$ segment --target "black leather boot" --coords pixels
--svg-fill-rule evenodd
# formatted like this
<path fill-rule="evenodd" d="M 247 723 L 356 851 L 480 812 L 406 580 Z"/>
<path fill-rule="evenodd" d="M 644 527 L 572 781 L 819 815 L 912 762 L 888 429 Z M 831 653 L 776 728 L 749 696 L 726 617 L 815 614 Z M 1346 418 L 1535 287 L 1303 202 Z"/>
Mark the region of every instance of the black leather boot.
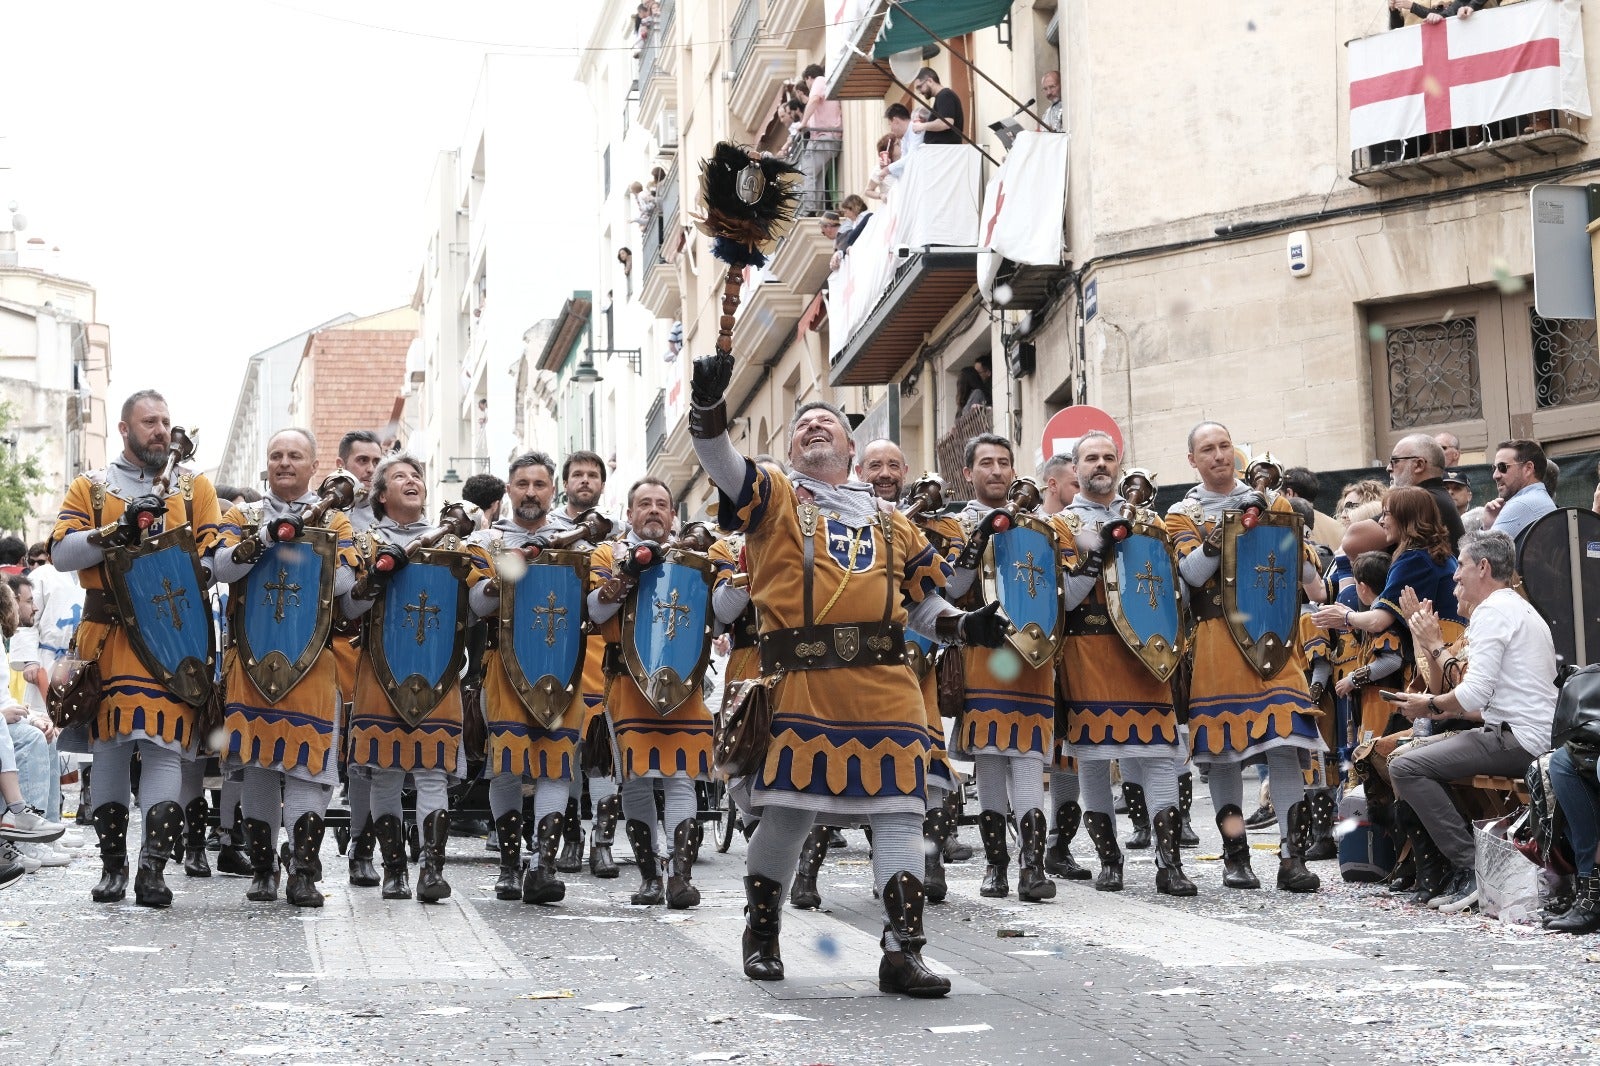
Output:
<path fill-rule="evenodd" d="M 1600 931 L 1600 876 L 1590 875 L 1577 877 L 1574 903 L 1564 914 L 1550 920 L 1546 927 L 1553 931 L 1582 935 Z"/>
<path fill-rule="evenodd" d="M 658 860 L 654 852 L 650 826 L 641 821 L 631 819 L 626 822 L 625 830 L 641 875 L 641 885 L 639 890 L 631 895 L 630 902 L 636 905 L 660 905 L 665 902 L 665 893 Z"/>
<path fill-rule="evenodd" d="M 961 813 L 961 797 L 954 792 L 946 796 L 942 804 L 942 809 L 948 820 L 949 830 L 943 846 L 943 861 L 947 863 L 958 863 L 970 860 L 974 855 L 973 848 L 959 840 L 959 832 Z"/>
<path fill-rule="evenodd" d="M 348 853 L 349 884 L 358 887 L 378 887 L 381 883 L 381 878 L 373 863 L 373 857 L 377 842 L 377 836 L 370 814 L 360 830 L 351 837 Z"/>
<path fill-rule="evenodd" d="M 1181 862 L 1180 837 L 1181 817 L 1176 806 L 1172 806 L 1155 813 L 1151 818 L 1157 866 L 1156 885 L 1158 893 L 1179 897 L 1197 896 L 1197 888 L 1184 872 Z"/>
<path fill-rule="evenodd" d="M 1302 800 L 1292 805 L 1289 812 L 1289 836 L 1280 843 L 1280 864 L 1277 879 L 1277 887 L 1281 890 L 1298 893 L 1315 892 L 1320 886 L 1320 879 L 1305 866 L 1305 855 L 1311 836 L 1311 813 L 1307 801 Z"/>
<path fill-rule="evenodd" d="M 519 810 L 511 810 L 501 815 L 495 822 L 496 837 L 500 859 L 498 875 L 494 888 L 496 898 L 502 900 L 517 900 L 521 898 L 521 814 Z"/>
<path fill-rule="evenodd" d="M 927 902 L 936 904 L 944 901 L 948 890 L 942 855 L 944 837 L 948 830 L 945 821 L 945 815 L 942 807 L 926 811 L 923 828 L 925 860 L 924 890 Z"/>
<path fill-rule="evenodd" d="M 1559 878 L 1556 884 L 1551 887 L 1544 906 L 1541 910 L 1541 922 L 1544 927 L 1548 928 L 1550 922 L 1568 913 L 1577 900 L 1577 881 L 1575 875 L 1566 875 Z"/>
<path fill-rule="evenodd" d="M 452 890 L 444 875 L 444 864 L 449 831 L 449 811 L 437 810 L 427 815 L 421 828 L 421 859 L 416 886 L 416 897 L 419 902 L 426 903 L 440 902 L 450 896 Z"/>
<path fill-rule="evenodd" d="M 1149 848 L 1152 843 L 1150 817 L 1145 794 L 1142 786 L 1124 781 L 1121 787 L 1129 818 L 1133 828 L 1133 834 L 1123 842 L 1123 846 L 1135 850 Z"/>
<path fill-rule="evenodd" d="M 385 815 L 378 818 L 373 826 L 382 861 L 382 899 L 412 899 L 412 892 L 409 880 L 408 863 L 405 835 L 401 820 L 393 815 Z"/>
<path fill-rule="evenodd" d="M 1180 847 L 1198 847 L 1201 841 L 1192 825 L 1191 816 L 1193 797 L 1193 771 L 1185 771 L 1178 776 L 1180 825 L 1179 840 Z"/>
<path fill-rule="evenodd" d="M 950 981 L 929 969 L 919 953 L 926 943 L 923 924 L 924 886 L 910 872 L 900 872 L 890 878 L 883 891 L 883 899 L 886 915 L 886 935 L 880 943 L 884 951 L 879 970 L 879 986 L 881 992 L 904 994 L 919 998 L 935 998 L 945 996 L 950 990 Z M 899 948 L 891 951 L 886 944 L 889 932 L 894 936 Z"/>
<path fill-rule="evenodd" d="M 595 806 L 588 862 L 591 874 L 599 879 L 616 879 L 620 872 L 613 855 L 615 831 L 621 808 L 620 797 L 614 794 L 603 799 Z"/>
<path fill-rule="evenodd" d="M 983 811 L 980 816 L 980 835 L 984 848 L 987 865 L 980 885 L 980 896 L 1003 899 L 1009 895 L 1007 835 L 1005 816 L 997 812 Z"/>
<path fill-rule="evenodd" d="M 245 897 L 252 902 L 268 902 L 276 900 L 279 886 L 279 870 L 278 857 L 272 848 L 271 827 L 261 820 L 245 818 L 242 823 L 252 871 L 252 880 Z"/>
<path fill-rule="evenodd" d="M 557 849 L 561 845 L 565 817 L 564 813 L 559 811 L 546 814 L 537 825 L 534 836 L 534 852 L 523 874 L 521 897 L 524 903 L 548 904 L 559 902 L 565 897 L 565 883 L 558 878 Z"/>
<path fill-rule="evenodd" d="M 745 913 L 746 925 L 742 935 L 743 970 L 749 979 L 761 981 L 775 981 L 784 979 L 784 969 L 780 953 L 779 938 L 782 914 L 782 887 L 780 882 L 757 875 L 746 875 L 743 880 L 747 901 Z M 643 827 L 643 823 L 629 821 L 628 834 L 631 842 L 634 836 L 632 827 L 636 825 Z"/>
<path fill-rule="evenodd" d="M 1259 889 L 1260 883 L 1251 866 L 1250 846 L 1241 808 L 1230 803 L 1216 813 L 1216 823 L 1222 836 L 1222 849 L 1224 868 L 1223 883 L 1225 887 L 1237 889 Z"/>
<path fill-rule="evenodd" d="M 1053 877 L 1072 880 L 1090 880 L 1093 874 L 1077 862 L 1071 851 L 1071 843 L 1081 825 L 1082 809 L 1077 801 L 1067 801 L 1057 806 L 1055 828 L 1045 854 L 1045 871 Z"/>
<path fill-rule="evenodd" d="M 829 827 L 817 825 L 812 828 L 805 839 L 789 894 L 789 904 L 797 909 L 814 909 L 819 907 L 821 900 L 817 882 L 818 874 L 828 849 L 827 842 L 830 832 Z"/>
<path fill-rule="evenodd" d="M 562 842 L 560 854 L 554 861 L 554 870 L 564 873 L 576 873 L 581 871 L 583 864 L 583 848 L 584 840 L 578 800 L 569 798 L 562 825 Z"/>
<path fill-rule="evenodd" d="M 211 877 L 212 873 L 207 854 L 206 842 L 208 803 L 202 795 L 193 800 L 184 808 L 185 824 L 183 855 L 183 866 L 186 877 Z"/>
<path fill-rule="evenodd" d="M 145 812 L 142 847 L 134 883 L 135 902 L 141 906 L 156 907 L 169 907 L 172 902 L 172 894 L 164 879 L 165 864 L 179 856 L 184 833 L 184 809 L 174 801 L 163 801 L 153 805 Z"/>
<path fill-rule="evenodd" d="M 1117 842 L 1114 819 L 1112 815 L 1089 811 L 1083 814 L 1084 829 L 1095 847 L 1101 868 L 1094 882 L 1095 889 L 1101 891 L 1121 891 L 1123 887 L 1123 854 Z"/>
<path fill-rule="evenodd" d="M 680 910 L 698 906 L 701 898 L 699 890 L 691 883 L 692 872 L 703 838 L 703 830 L 697 818 L 689 818 L 679 823 L 673 831 L 673 848 L 669 861 L 669 870 L 666 888 L 666 898 L 669 909 Z"/>
<path fill-rule="evenodd" d="M 321 908 L 326 900 L 316 885 L 321 873 L 317 859 L 324 839 L 325 823 L 322 816 L 313 811 L 307 811 L 298 818 L 292 830 L 292 840 L 289 846 L 288 876 L 285 886 L 285 898 L 292 905 L 309 908 Z"/>
<path fill-rule="evenodd" d="M 93 825 L 97 834 L 102 865 L 102 877 L 91 892 L 92 900 L 101 903 L 115 903 L 125 900 L 128 877 L 128 861 L 126 843 L 129 815 L 128 807 L 118 803 L 107 803 L 95 807 L 92 816 Z"/>
<path fill-rule="evenodd" d="M 1038 902 L 1054 899 L 1057 885 L 1045 874 L 1044 863 L 1045 842 L 1047 834 L 1047 822 L 1043 811 L 1034 807 L 1022 815 L 1019 827 L 1019 869 L 1018 896 L 1021 901 Z"/>
<path fill-rule="evenodd" d="M 1333 834 L 1337 822 L 1338 806 L 1332 789 L 1316 789 L 1307 791 L 1306 802 L 1309 806 L 1311 834 L 1303 859 L 1310 861 L 1332 860 L 1338 858 L 1338 846 Z"/>
<path fill-rule="evenodd" d="M 221 831 L 221 845 L 215 869 L 220 873 L 237 876 L 251 876 L 253 872 L 246 847 L 243 829 L 243 816 L 240 804 L 235 803 L 232 828 Z"/>

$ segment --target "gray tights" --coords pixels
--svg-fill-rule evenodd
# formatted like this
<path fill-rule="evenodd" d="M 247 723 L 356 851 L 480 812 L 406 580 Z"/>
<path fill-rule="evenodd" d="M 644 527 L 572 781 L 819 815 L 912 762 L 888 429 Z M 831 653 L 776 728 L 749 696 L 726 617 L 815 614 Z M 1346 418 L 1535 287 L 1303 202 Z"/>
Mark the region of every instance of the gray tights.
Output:
<path fill-rule="evenodd" d="M 156 803 L 168 801 L 179 802 L 182 791 L 182 754 L 144 739 L 95 746 L 91 791 L 95 806 L 111 803 L 132 807 L 131 764 L 135 749 L 139 753 L 141 764 L 140 802 L 144 812 Z"/>
<path fill-rule="evenodd" d="M 243 767 L 242 806 L 246 818 L 263 822 L 269 827 L 269 838 L 276 851 L 279 825 L 293 827 L 305 813 L 313 813 L 324 818 L 332 793 L 332 787 L 255 766 Z"/>
<path fill-rule="evenodd" d="M 655 788 L 658 784 L 662 789 L 666 829 L 670 834 L 681 822 L 696 818 L 698 807 L 693 780 L 687 777 L 675 776 L 671 777 L 637 777 L 623 783 L 621 790 L 623 816 L 627 821 L 641 821 L 650 827 L 653 850 L 663 852 L 657 831 L 657 815 L 655 803 Z"/>
<path fill-rule="evenodd" d="M 1124 783 L 1140 785 L 1145 793 L 1148 810 L 1153 814 L 1178 804 L 1178 785 L 1173 763 L 1168 759 L 1146 758 L 1118 759 Z M 1087 811 L 1113 816 L 1114 808 L 1110 776 L 1111 760 L 1080 757 L 1079 762 L 1083 788 L 1083 807 Z"/>
<path fill-rule="evenodd" d="M 1269 790 L 1277 817 L 1281 837 L 1287 839 L 1289 832 L 1289 809 L 1304 798 L 1305 788 L 1299 761 L 1299 749 L 1289 746 L 1281 746 L 1269 750 L 1266 754 Z M 1225 763 L 1212 763 L 1209 768 L 1209 788 L 1214 806 L 1218 810 L 1227 805 L 1243 806 L 1243 792 L 1242 765 L 1237 762 Z"/>
<path fill-rule="evenodd" d="M 992 754 L 978 754 L 973 757 L 980 802 L 983 811 L 1007 815 L 1008 801 L 1010 809 L 1018 820 L 1029 811 L 1044 808 L 1043 773 L 1041 763 L 1031 758 Z"/>

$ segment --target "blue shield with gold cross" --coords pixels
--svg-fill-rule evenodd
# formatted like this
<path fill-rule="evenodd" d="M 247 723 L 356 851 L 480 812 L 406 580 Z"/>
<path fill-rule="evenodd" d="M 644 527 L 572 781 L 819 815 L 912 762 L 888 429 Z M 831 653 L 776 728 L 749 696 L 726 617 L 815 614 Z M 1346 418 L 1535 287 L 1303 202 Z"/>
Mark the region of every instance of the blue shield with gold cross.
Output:
<path fill-rule="evenodd" d="M 1159 681 L 1168 682 L 1179 665 L 1181 628 L 1176 563 L 1162 529 L 1143 520 L 1144 511 L 1132 521 L 1132 533 L 1116 545 L 1112 560 L 1102 573 L 1108 613 L 1118 634 L 1137 658 Z"/>
<path fill-rule="evenodd" d="M 466 659 L 465 634 L 468 618 L 468 598 L 465 580 L 471 566 L 470 556 L 464 551 L 434 548 L 417 550 L 410 562 L 392 575 L 374 605 L 368 621 L 366 637 L 376 678 L 399 716 L 413 728 L 428 716 L 458 681 Z"/>
<path fill-rule="evenodd" d="M 210 601 L 200 570 L 192 528 L 186 524 L 146 539 L 131 548 L 108 549 L 106 558 L 111 594 L 133 649 L 149 673 L 184 703 L 202 708 L 212 695 L 216 658 L 215 632 L 211 624 Z"/>
<path fill-rule="evenodd" d="M 584 666 L 587 642 L 586 599 L 590 557 L 588 552 L 546 549 L 528 562 L 523 576 L 514 583 L 502 584 L 498 626 L 500 660 L 507 678 L 531 717 L 545 729 L 560 719 L 575 697 Z"/>
<path fill-rule="evenodd" d="M 1224 608 L 1229 631 L 1244 657 L 1264 680 L 1276 676 L 1290 660 L 1298 630 L 1302 520 L 1291 512 L 1267 510 L 1257 515 L 1253 528 L 1247 527 L 1244 512 L 1225 511 L 1220 569 Z"/>
<path fill-rule="evenodd" d="M 231 628 L 246 675 L 269 702 L 277 703 L 304 678 L 326 647 L 333 620 L 333 584 L 337 559 L 337 534 L 329 528 L 307 528 L 295 540 L 269 545 L 244 579 L 233 584 L 230 596 Z"/>
<path fill-rule="evenodd" d="M 1038 668 L 1051 661 L 1059 644 L 1063 622 L 1063 604 L 1055 537 L 1052 528 L 1032 515 L 1014 514 L 1011 529 L 993 535 L 985 548 L 982 573 L 984 594 L 988 600 L 998 600 L 1010 621 L 1006 639 L 1031 667 Z"/>
<path fill-rule="evenodd" d="M 712 633 L 711 593 L 714 577 L 714 564 L 703 554 L 671 548 L 661 564 L 644 571 L 635 593 L 625 604 L 622 616 L 622 652 L 630 675 L 652 706 L 663 716 L 670 714 L 699 688 L 709 658 Z"/>

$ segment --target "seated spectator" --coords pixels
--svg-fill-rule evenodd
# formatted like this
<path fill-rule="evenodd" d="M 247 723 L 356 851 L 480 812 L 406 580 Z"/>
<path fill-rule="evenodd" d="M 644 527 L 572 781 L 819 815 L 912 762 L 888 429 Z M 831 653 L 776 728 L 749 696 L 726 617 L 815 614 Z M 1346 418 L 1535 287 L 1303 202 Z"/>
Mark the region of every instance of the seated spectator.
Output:
<path fill-rule="evenodd" d="M 1380 690 L 1404 688 L 1406 684 L 1403 648 L 1405 627 L 1397 618 L 1386 628 L 1373 632 L 1353 630 L 1355 667 L 1335 683 L 1335 696 L 1350 701 L 1350 719 L 1354 724 L 1359 742 L 1391 734 L 1390 721 L 1394 713 L 1393 706 L 1381 698 Z M 1392 566 L 1391 555 L 1382 551 L 1370 551 L 1361 554 L 1354 562 L 1353 573 L 1356 598 L 1362 613 L 1375 610 Z"/>
<path fill-rule="evenodd" d="M 924 135 L 924 144 L 958 145 L 964 143 L 964 110 L 957 94 L 952 90 L 942 86 L 937 72 L 927 66 L 919 70 L 912 88 L 921 96 L 931 98 L 931 117 L 926 120 L 912 120 L 911 129 Z"/>
<path fill-rule="evenodd" d="M 1547 462 L 1541 445 L 1534 440 L 1512 439 L 1500 443 L 1495 454 L 1493 476 L 1499 495 L 1484 506 L 1483 525 L 1513 540 L 1534 521 L 1557 508 L 1544 484 Z"/>
<path fill-rule="evenodd" d="M 1600 931 L 1600 878 L 1596 874 L 1596 851 L 1600 846 L 1600 780 L 1597 776 L 1596 761 L 1600 752 L 1592 738 L 1581 736 L 1568 741 L 1554 752 L 1549 762 L 1548 771 L 1556 801 L 1564 818 L 1567 836 L 1573 850 L 1577 877 L 1576 895 L 1570 908 L 1563 914 L 1545 922 L 1545 927 L 1555 931 L 1580 935 Z"/>
<path fill-rule="evenodd" d="M 1441 479 L 1455 506 L 1458 513 L 1464 516 L 1472 506 L 1473 494 L 1470 484 L 1465 475 L 1458 471 L 1451 470 L 1446 472 Z"/>
<path fill-rule="evenodd" d="M 1351 516 L 1355 510 L 1365 504 L 1380 502 L 1386 490 L 1385 486 L 1379 481 L 1368 479 L 1345 485 L 1341 490 L 1339 496 L 1340 501 L 1334 516 L 1348 529 L 1353 520 Z M 1370 518 L 1374 515 L 1363 515 L 1364 518 Z"/>
<path fill-rule="evenodd" d="M 30 872 L 39 868 L 42 860 L 18 852 L 16 844 L 47 844 L 60 838 L 67 827 L 44 817 L 42 810 L 27 801 L 22 791 L 22 770 L 27 769 L 30 778 L 36 778 L 41 768 L 38 764 L 44 753 L 31 736 L 37 729 L 12 730 L 11 722 L 26 720 L 27 712 L 12 700 L 8 692 L 0 692 L 0 714 L 8 728 L 0 728 L 0 836 L 0 888 L 15 882 L 19 870 Z M 0 582 L 0 632 L 8 642 L 17 631 L 19 619 L 15 597 L 8 583 Z M 19 735 L 29 742 L 25 761 L 14 740 Z M 52 761 L 45 771 L 59 774 L 59 762 Z"/>
<path fill-rule="evenodd" d="M 1064 132 L 1060 77 L 1059 71 L 1051 70 L 1041 77 L 1041 91 L 1048 105 L 1042 115 L 1042 124 L 1040 128 L 1041 132 Z"/>
<path fill-rule="evenodd" d="M 960 412 L 971 406 L 991 406 L 990 384 L 992 377 L 992 361 L 989 355 L 979 357 L 973 364 L 961 370 L 957 383 L 957 408 Z"/>
<path fill-rule="evenodd" d="M 1560 477 L 1560 469 L 1558 464 L 1555 460 L 1546 458 L 1546 469 L 1542 481 L 1548 494 L 1553 500 L 1558 492 Z"/>
<path fill-rule="evenodd" d="M 1466 671 L 1459 684 L 1444 693 L 1398 693 L 1396 705 L 1407 718 L 1482 723 L 1480 727 L 1418 741 L 1391 761 L 1389 769 L 1396 795 L 1410 804 L 1430 838 L 1453 868 L 1450 883 L 1428 905 L 1451 914 L 1477 905 L 1478 893 L 1474 867 L 1473 827 L 1453 803 L 1445 785 L 1454 779 L 1481 774 L 1522 777 L 1532 759 L 1548 750 L 1556 697 L 1556 658 L 1549 626 L 1515 588 L 1515 551 L 1511 540 L 1495 532 L 1478 532 L 1462 539 L 1456 581 L 1458 599 L 1469 620 L 1465 638 Z M 1436 661 L 1444 654 L 1445 641 L 1431 633 L 1426 646 L 1418 639 L 1417 656 Z"/>

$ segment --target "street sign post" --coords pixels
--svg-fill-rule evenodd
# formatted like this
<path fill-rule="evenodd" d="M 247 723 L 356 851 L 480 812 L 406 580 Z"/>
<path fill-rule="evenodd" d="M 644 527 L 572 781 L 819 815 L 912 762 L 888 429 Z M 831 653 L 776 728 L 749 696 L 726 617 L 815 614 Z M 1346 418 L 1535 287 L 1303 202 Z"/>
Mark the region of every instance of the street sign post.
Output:
<path fill-rule="evenodd" d="M 1600 217 L 1593 206 L 1600 195 L 1600 185 L 1579 186 L 1538 183 L 1530 192 L 1530 214 L 1532 225 L 1535 307 L 1541 317 L 1555 319 L 1596 319 L 1595 275 L 1591 242 L 1591 219 Z"/>

